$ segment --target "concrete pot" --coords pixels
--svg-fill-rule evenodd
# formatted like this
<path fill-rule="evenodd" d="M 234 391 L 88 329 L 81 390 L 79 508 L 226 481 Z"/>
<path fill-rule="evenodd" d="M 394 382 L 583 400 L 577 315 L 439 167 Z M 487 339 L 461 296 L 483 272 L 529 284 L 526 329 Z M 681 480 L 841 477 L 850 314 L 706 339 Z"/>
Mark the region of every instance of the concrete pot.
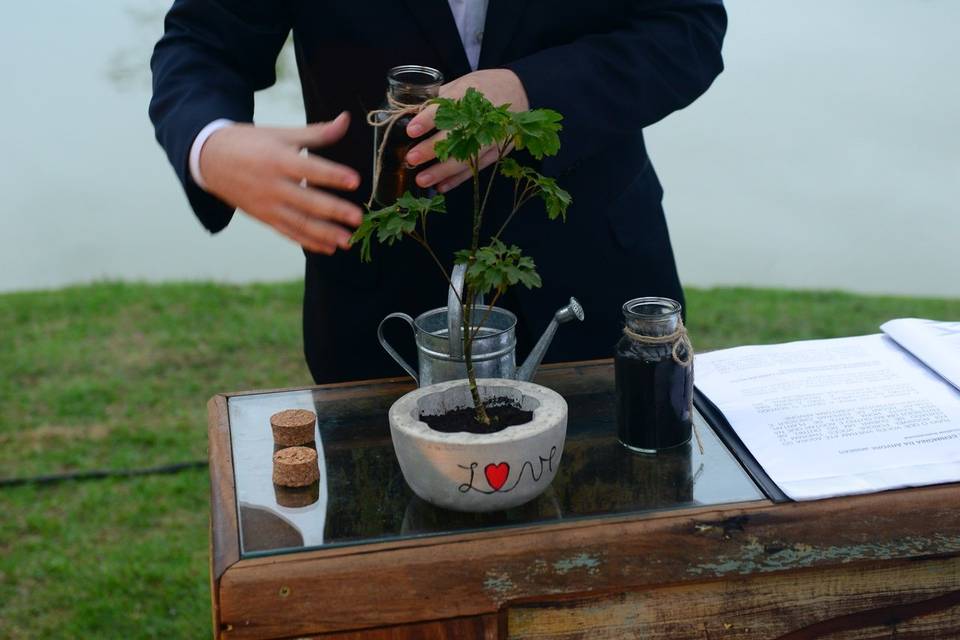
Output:
<path fill-rule="evenodd" d="M 396 454 L 406 482 L 419 497 L 433 505 L 458 511 L 479 512 L 506 509 L 528 502 L 544 491 L 554 478 L 562 455 L 567 423 L 567 404 L 559 394 L 547 388 L 528 382 L 504 379 L 480 379 L 478 385 L 482 399 L 508 397 L 534 413 L 531 422 L 510 427 L 494 434 L 444 433 L 435 431 L 419 419 L 421 415 L 437 415 L 449 410 L 473 405 L 466 380 L 454 380 L 416 389 L 395 402 L 389 412 L 391 434 Z"/>

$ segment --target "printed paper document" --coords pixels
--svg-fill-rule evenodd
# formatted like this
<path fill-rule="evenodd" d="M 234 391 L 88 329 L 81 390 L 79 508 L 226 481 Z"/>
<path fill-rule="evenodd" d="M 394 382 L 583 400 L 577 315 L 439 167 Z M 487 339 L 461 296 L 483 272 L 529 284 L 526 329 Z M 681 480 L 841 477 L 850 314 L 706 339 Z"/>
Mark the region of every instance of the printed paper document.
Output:
<path fill-rule="evenodd" d="M 695 366 L 696 384 L 717 407 L 772 480 L 793 500 L 806 500 L 921 485 L 960 481 L 960 391 L 944 379 L 954 368 L 939 376 L 885 334 L 734 348 L 697 355 Z M 952 343 L 960 354 L 960 337 Z M 958 355 L 951 362 L 956 368 Z"/>
<path fill-rule="evenodd" d="M 890 320 L 881 326 L 882 331 L 960 390 L 960 322 L 941 322 L 912 318 Z"/>

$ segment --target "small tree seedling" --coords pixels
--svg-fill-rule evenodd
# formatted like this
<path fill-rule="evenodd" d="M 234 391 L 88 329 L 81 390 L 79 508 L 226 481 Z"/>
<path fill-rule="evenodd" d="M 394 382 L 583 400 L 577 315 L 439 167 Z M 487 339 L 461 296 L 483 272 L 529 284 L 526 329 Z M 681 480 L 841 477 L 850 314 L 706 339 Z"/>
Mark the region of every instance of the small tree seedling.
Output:
<path fill-rule="evenodd" d="M 466 265 L 464 289 L 458 296 L 462 321 L 462 342 L 468 381 L 477 421 L 489 427 L 490 420 L 479 394 L 473 363 L 473 343 L 497 301 L 509 287 L 520 284 L 530 289 L 542 285 L 532 258 L 524 255 L 519 247 L 505 244 L 500 237 L 518 211 L 533 198 L 541 198 L 550 220 L 564 219 L 572 197 L 551 178 L 547 177 L 507 156 L 512 149 L 524 150 L 537 160 L 558 153 L 561 115 L 550 108 L 511 113 L 508 104 L 495 106 L 477 90 L 470 87 L 461 99 L 438 98 L 430 101 L 438 105 L 435 121 L 437 129 L 446 132 L 446 137 L 435 144 L 436 155 L 440 162 L 453 158 L 466 164 L 472 173 L 473 205 L 472 227 L 469 248 L 455 252 L 455 264 Z M 450 275 L 428 242 L 427 223 L 431 215 L 446 212 L 445 196 L 415 197 L 408 191 L 390 206 L 368 210 L 351 240 L 360 245 L 361 260 L 372 260 L 371 244 L 375 241 L 390 245 L 404 238 L 411 238 L 427 251 L 452 288 Z M 481 244 L 481 226 L 493 183 L 498 175 L 514 182 L 512 209 L 498 230 Z M 489 148 L 496 152 L 496 158 L 485 186 L 481 189 L 480 158 Z M 493 294 L 479 323 L 471 327 L 476 296 Z"/>

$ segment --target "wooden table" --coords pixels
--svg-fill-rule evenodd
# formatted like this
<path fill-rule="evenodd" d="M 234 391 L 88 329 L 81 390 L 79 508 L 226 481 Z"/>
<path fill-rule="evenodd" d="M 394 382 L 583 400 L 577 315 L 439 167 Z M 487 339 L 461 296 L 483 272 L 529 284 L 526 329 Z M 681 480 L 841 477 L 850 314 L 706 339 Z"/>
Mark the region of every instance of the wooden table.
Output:
<path fill-rule="evenodd" d="M 509 638 L 778 639 L 960 638 L 960 485 L 948 485 L 805 503 L 776 503 L 766 498 L 702 420 L 697 421 L 704 452 L 693 446 L 662 456 L 631 455 L 616 442 L 612 412 L 612 367 L 608 361 L 544 367 L 538 380 L 564 394 L 570 405 L 568 436 L 557 480 L 539 500 L 511 511 L 483 516 L 448 513 L 423 503 L 407 489 L 393 456 L 385 412 L 394 399 L 411 388 L 408 380 L 384 380 L 280 391 L 217 395 L 209 403 L 211 498 L 211 590 L 216 638 Z M 269 481 L 272 444 L 268 416 L 276 410 L 301 407 L 316 410 L 322 478 L 313 503 L 303 507 L 304 494 L 285 495 Z"/>

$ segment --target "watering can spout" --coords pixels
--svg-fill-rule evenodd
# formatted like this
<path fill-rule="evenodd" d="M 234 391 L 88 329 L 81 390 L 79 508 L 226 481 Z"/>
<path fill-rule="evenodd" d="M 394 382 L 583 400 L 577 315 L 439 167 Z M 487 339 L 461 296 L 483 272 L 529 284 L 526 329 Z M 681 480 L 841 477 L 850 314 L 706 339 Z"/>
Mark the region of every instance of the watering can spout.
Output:
<path fill-rule="evenodd" d="M 560 324 L 573 320 L 583 321 L 585 316 L 582 306 L 575 298 L 571 297 L 568 305 L 559 309 L 534 347 L 529 354 L 521 367 L 517 370 L 516 379 L 530 382 L 536 372 Z"/>

